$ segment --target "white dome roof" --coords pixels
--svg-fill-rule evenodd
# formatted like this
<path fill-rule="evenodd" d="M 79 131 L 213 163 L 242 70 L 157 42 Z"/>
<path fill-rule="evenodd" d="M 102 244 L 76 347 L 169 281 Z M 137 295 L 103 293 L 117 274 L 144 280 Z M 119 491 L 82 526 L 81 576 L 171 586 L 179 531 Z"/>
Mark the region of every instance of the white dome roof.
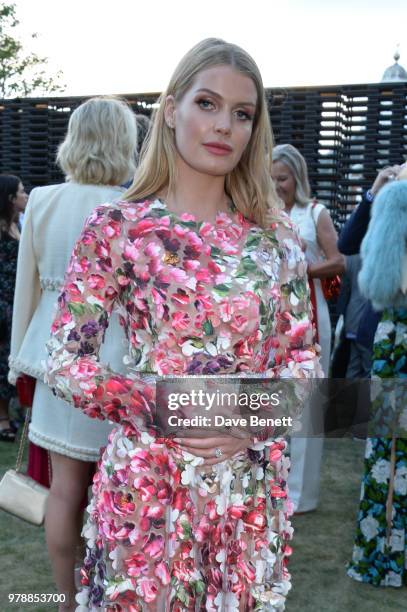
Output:
<path fill-rule="evenodd" d="M 385 71 L 382 78 L 382 82 L 407 81 L 407 72 L 402 66 L 398 64 L 398 62 L 400 55 L 397 50 L 394 56 L 395 62 L 392 66 L 388 67 Z"/>

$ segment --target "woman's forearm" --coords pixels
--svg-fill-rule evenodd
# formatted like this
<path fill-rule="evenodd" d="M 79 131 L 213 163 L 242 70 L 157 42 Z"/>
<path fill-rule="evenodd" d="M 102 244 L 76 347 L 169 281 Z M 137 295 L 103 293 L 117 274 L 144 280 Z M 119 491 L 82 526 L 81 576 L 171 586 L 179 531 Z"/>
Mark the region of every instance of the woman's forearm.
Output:
<path fill-rule="evenodd" d="M 345 258 L 341 255 L 337 256 L 339 257 L 332 258 L 325 261 L 312 264 L 308 266 L 308 276 L 311 278 L 317 278 L 322 279 L 330 277 L 336 275 L 340 275 L 344 273 L 346 267 Z"/>

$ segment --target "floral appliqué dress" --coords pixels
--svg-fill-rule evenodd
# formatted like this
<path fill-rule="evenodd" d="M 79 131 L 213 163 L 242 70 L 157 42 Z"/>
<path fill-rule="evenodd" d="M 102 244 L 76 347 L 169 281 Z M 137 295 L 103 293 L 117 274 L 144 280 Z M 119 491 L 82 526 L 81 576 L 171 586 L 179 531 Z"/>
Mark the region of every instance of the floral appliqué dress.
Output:
<path fill-rule="evenodd" d="M 175 215 L 168 211 L 166 204 L 157 199 L 134 203 L 122 202 L 97 207 L 92 213 L 75 248 L 64 283 L 50 341 L 49 382 L 57 394 L 92 417 L 107 418 L 119 424 L 110 437 L 93 483 L 93 497 L 84 531 L 88 544 L 78 610 L 175 612 L 194 611 L 283 610 L 291 579 L 287 568 L 292 530 L 288 517 L 291 510 L 286 485 L 289 465 L 284 438 L 268 439 L 215 466 L 213 483 L 209 487 L 199 467 L 202 460 L 181 450 L 172 439 L 155 437 L 150 428 L 155 398 L 155 383 L 151 375 L 217 375 L 262 373 L 270 377 L 309 378 L 322 375 L 314 345 L 305 259 L 288 217 L 276 210 L 269 230 L 260 229 L 231 207 L 230 213 L 218 213 L 215 223 L 197 222 L 191 214 Z M 118 308 L 129 341 L 128 376 L 119 375 L 97 359 L 112 308 Z"/>

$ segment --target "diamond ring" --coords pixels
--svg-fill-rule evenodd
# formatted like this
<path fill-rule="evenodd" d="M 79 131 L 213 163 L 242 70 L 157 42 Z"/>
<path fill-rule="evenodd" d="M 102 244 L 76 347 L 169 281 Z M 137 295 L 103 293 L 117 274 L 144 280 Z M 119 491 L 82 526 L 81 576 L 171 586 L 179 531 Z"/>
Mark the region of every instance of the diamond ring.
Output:
<path fill-rule="evenodd" d="M 215 448 L 215 449 L 214 453 L 216 458 L 218 458 L 222 457 L 223 454 L 220 448 Z"/>

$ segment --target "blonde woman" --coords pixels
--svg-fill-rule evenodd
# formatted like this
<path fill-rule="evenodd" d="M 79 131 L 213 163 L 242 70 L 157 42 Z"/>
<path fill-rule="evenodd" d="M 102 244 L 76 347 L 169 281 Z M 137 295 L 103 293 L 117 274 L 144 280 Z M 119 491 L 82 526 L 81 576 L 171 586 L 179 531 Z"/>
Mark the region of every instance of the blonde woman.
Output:
<path fill-rule="evenodd" d="M 75 547 L 79 541 L 83 510 L 82 504 L 89 483 L 90 473 L 99 457 L 100 447 L 105 445 L 111 428 L 110 423 L 95 421 L 55 397 L 43 381 L 46 356 L 45 344 L 48 338 L 58 296 L 72 249 L 85 219 L 96 205 L 120 198 L 124 192 L 119 186 L 134 173 L 134 156 L 137 145 L 137 135 L 134 115 L 125 103 L 115 99 L 93 98 L 81 105 L 71 114 L 66 137 L 58 150 L 57 161 L 67 178 L 67 183 L 32 189 L 26 211 L 19 253 L 13 319 L 9 379 L 13 383 L 21 372 L 37 378 L 29 436 L 31 441 L 50 452 L 53 475 L 45 524 L 47 543 L 57 589 L 72 602 L 75 593 L 74 580 Z M 105 358 L 120 368 L 122 360 L 124 334 L 115 320 L 106 340 Z M 61 604 L 60 610 L 70 610 L 72 605 Z"/>
<path fill-rule="evenodd" d="M 284 209 L 298 229 L 305 250 L 318 342 L 321 347 L 321 365 L 326 378 L 329 372 L 331 345 L 331 325 L 328 306 L 321 287 L 321 279 L 341 273 L 345 270 L 345 260 L 337 248 L 337 235 L 329 213 L 323 205 L 311 201 L 307 164 L 300 152 L 290 144 L 282 144 L 274 147 L 272 154 L 272 177 L 275 183 L 277 192 L 284 204 Z M 308 512 L 317 509 L 319 494 L 320 468 L 323 448 L 322 437 L 306 438 L 294 437 L 290 443 L 291 469 L 288 483 L 290 496 L 294 504 L 294 508 L 297 513 Z M 321 407 L 316 404 L 312 406 L 307 405 L 303 414 L 306 429 L 318 418 L 322 426 L 322 414 L 317 412 Z"/>
<path fill-rule="evenodd" d="M 135 179 L 123 202 L 100 207 L 92 213 L 77 244 L 60 298 L 50 343 L 49 380 L 56 393 L 94 417 L 108 417 L 118 422 L 96 474 L 86 533 L 89 547 L 83 571 L 84 590 L 78 595 L 79 609 L 150 611 L 282 609 L 290 584 L 287 562 L 291 530 L 285 486 L 287 471 L 283 438 L 254 443 L 249 436 L 156 437 L 151 428 L 155 406 L 155 376 L 261 373 L 266 376 L 313 377 L 319 370 L 312 339 L 305 266 L 298 240 L 287 217 L 271 207 L 276 203 L 266 153 L 271 151 L 271 132 L 260 72 L 251 57 L 241 48 L 218 39 L 206 39 L 183 57 L 162 95 Z M 128 375 L 122 376 L 99 358 L 98 352 L 111 311 L 119 306 L 129 338 Z"/>

